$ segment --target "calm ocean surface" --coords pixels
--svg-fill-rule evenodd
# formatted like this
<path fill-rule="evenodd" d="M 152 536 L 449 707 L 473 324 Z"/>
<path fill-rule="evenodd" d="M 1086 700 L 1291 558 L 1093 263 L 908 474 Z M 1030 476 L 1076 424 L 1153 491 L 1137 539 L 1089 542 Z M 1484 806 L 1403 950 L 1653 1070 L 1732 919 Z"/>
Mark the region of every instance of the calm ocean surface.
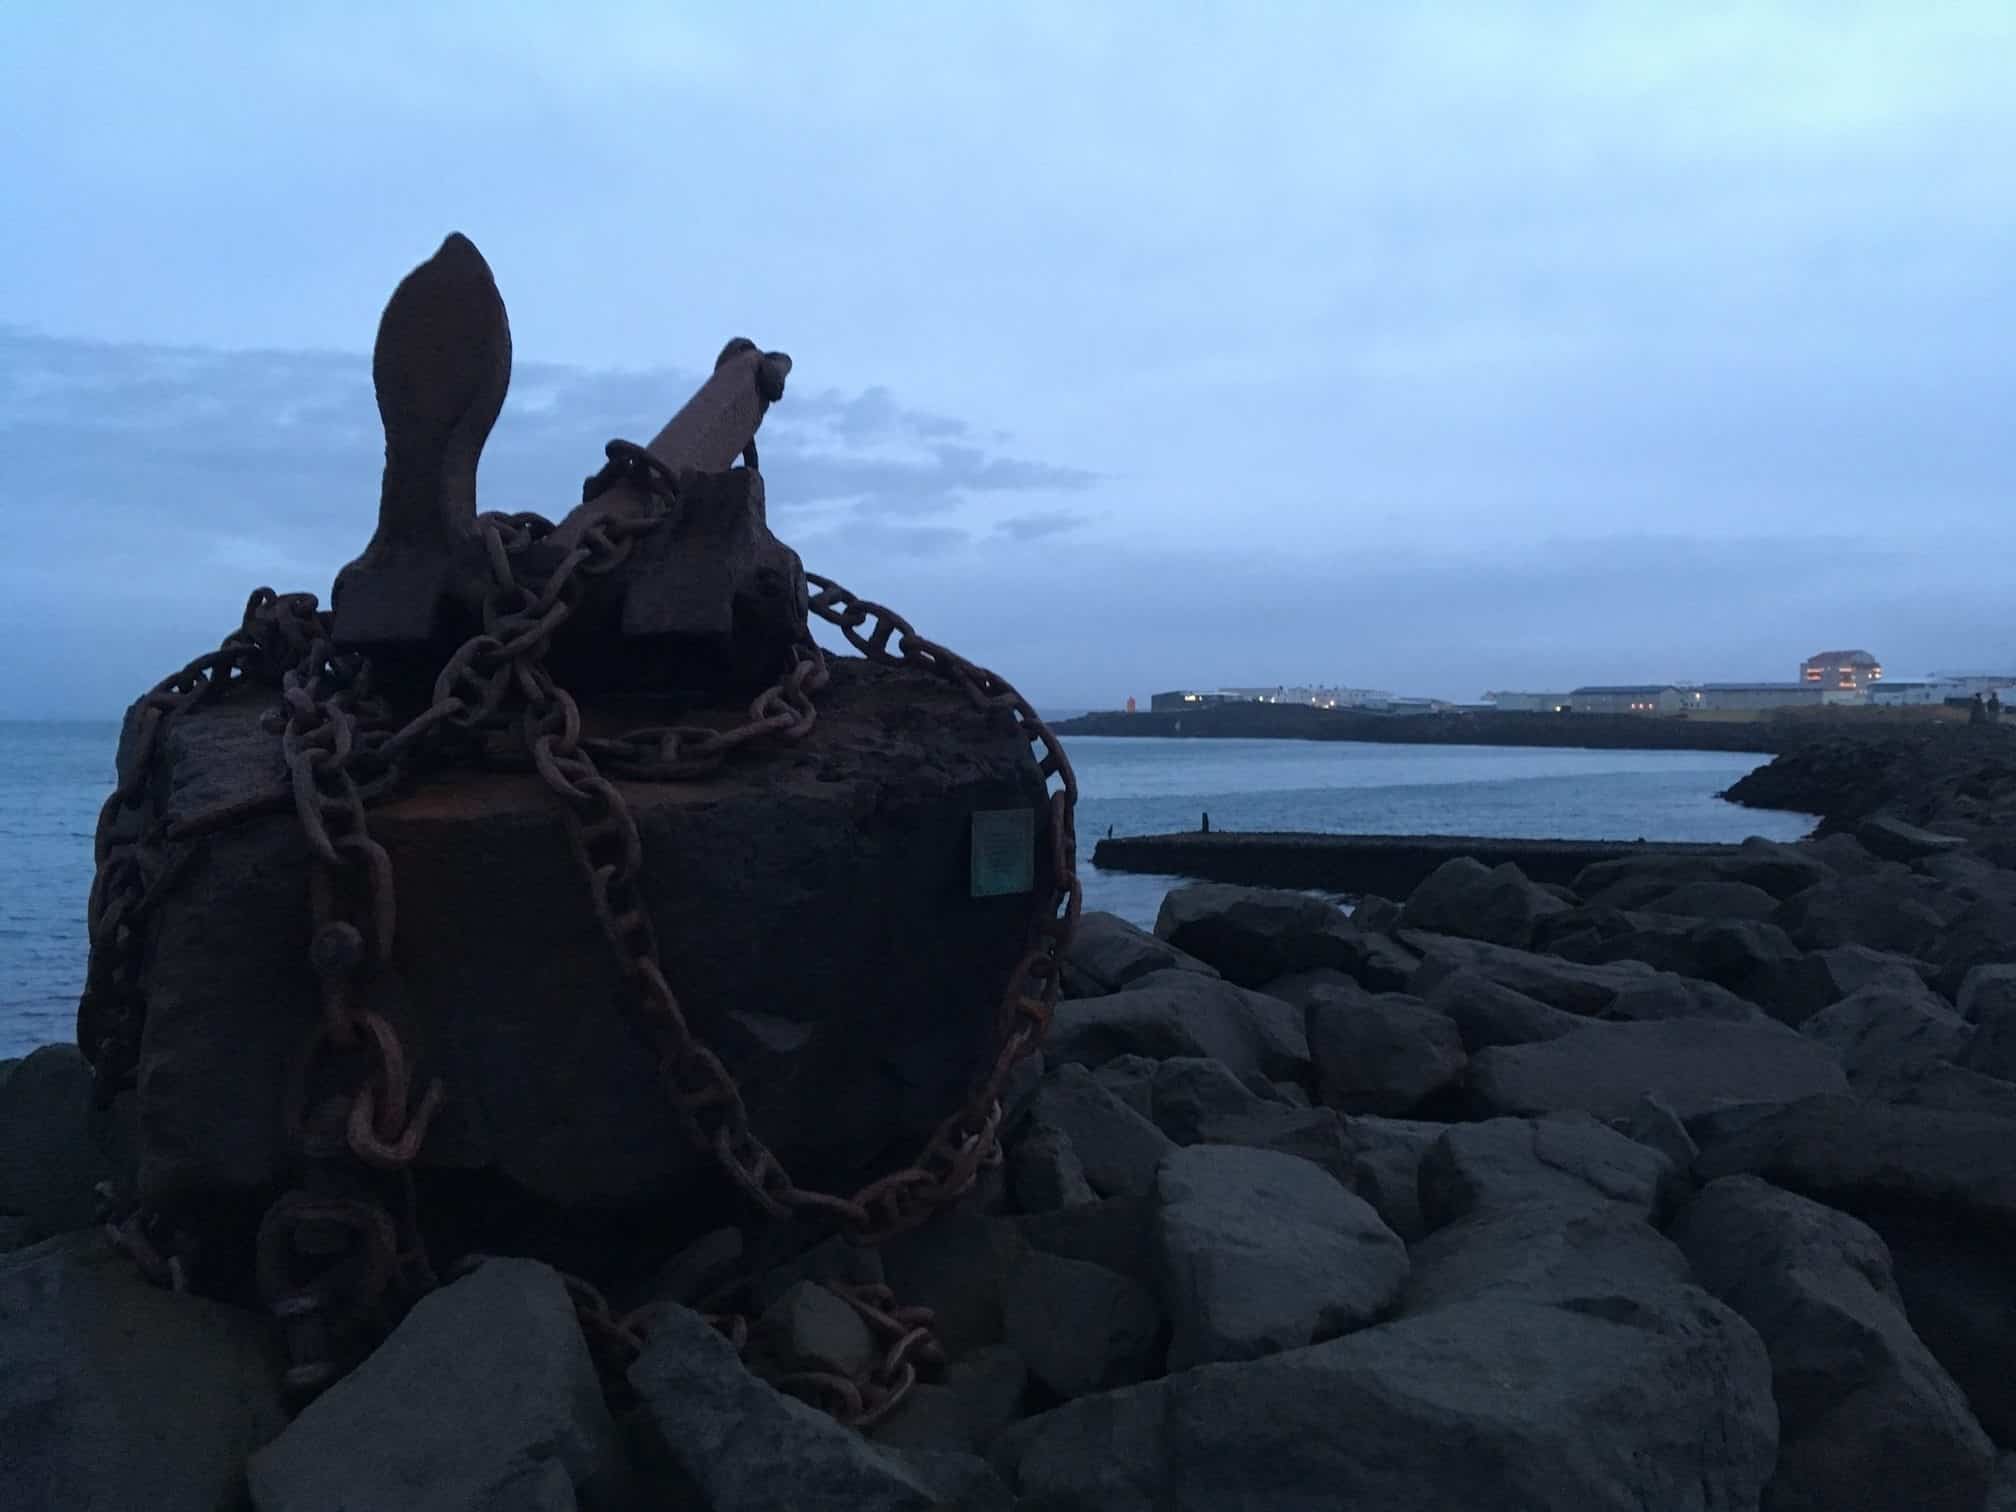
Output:
<path fill-rule="evenodd" d="M 1214 829 L 1728 841 L 1755 835 L 1794 840 L 1811 827 L 1806 817 L 1740 809 L 1714 797 L 1763 758 L 1719 753 L 1587 751 L 1294 742 L 1077 738 L 1067 747 L 1080 778 L 1079 827 L 1086 903 L 1150 926 L 1170 879 L 1099 872 L 1088 863 L 1098 837 L 1192 829 L 1207 810 Z M 112 785 L 116 722 L 68 724 L 0 723 L 0 1057 L 71 1036 L 86 959 L 85 908 L 92 875 L 92 835 L 97 811 Z"/>

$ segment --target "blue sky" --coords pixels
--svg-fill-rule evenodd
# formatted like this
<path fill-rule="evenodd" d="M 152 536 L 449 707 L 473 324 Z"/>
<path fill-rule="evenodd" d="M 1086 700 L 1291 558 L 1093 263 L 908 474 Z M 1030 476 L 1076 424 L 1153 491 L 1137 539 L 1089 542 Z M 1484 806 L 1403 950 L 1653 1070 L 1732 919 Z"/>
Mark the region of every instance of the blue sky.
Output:
<path fill-rule="evenodd" d="M 1655 677 L 1783 677 L 1820 646 L 1869 645 L 1896 671 L 2016 666 L 2010 599 L 2016 220 L 2016 6 L 1982 5 L 889 6 L 465 5 L 114 5 L 17 0 L 0 75 L 0 717 L 108 713 L 230 628 L 251 585 L 325 590 L 372 529 L 380 454 L 367 357 L 385 297 L 453 229 L 478 242 L 509 304 L 518 365 L 480 480 L 484 507 L 564 512 L 610 435 L 648 437 L 735 333 L 794 355 L 791 389 L 764 429 L 773 523 L 808 561 L 1056 705 L 1112 704 L 1171 685 L 1325 680 L 1447 695 Z"/>

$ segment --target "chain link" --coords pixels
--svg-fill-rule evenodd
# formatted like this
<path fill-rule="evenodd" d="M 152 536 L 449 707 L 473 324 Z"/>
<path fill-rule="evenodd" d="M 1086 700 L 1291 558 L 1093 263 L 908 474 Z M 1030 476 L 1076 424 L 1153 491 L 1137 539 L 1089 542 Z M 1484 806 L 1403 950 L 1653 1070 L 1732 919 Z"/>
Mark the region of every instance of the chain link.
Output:
<path fill-rule="evenodd" d="M 257 1244 L 261 1287 L 289 1335 L 288 1384 L 304 1396 L 322 1388 L 435 1279 L 417 1228 L 411 1171 L 445 1091 L 431 1081 L 416 1101 L 398 1026 L 375 1002 L 393 973 L 397 915 L 392 859 L 370 835 L 366 808 L 442 757 L 530 768 L 555 800 L 597 916 L 684 1133 L 767 1215 L 819 1214 L 861 1244 L 881 1241 L 964 1196 L 998 1155 L 1001 1094 L 1014 1068 L 1042 1042 L 1059 993 L 1062 956 L 1081 912 L 1075 845 L 1076 778 L 1056 737 L 1007 680 L 922 637 L 897 614 L 809 573 L 808 615 L 833 626 L 872 662 L 927 671 L 958 688 L 977 709 L 1008 718 L 1034 752 L 1048 795 L 1049 883 L 997 1012 L 998 1053 L 961 1105 L 935 1128 L 915 1162 L 843 1196 L 799 1187 L 757 1132 L 734 1076 L 693 1030 L 667 978 L 642 884 L 643 836 L 616 779 L 670 781 L 705 776 L 748 746 L 803 740 L 831 674 L 808 630 L 782 676 L 755 698 L 738 726 L 661 725 L 610 738 L 585 737 L 578 704 L 545 667 L 546 653 L 591 580 L 612 571 L 677 508 L 678 478 L 630 443 L 615 442 L 588 495 L 622 479 L 643 493 L 643 511 L 599 520 L 562 550 L 540 516 L 487 514 L 477 520 L 489 572 L 480 628 L 443 663 L 424 711 L 399 724 L 373 692 L 368 662 L 339 652 L 312 595 L 254 592 L 238 632 L 143 697 L 130 758 L 100 817 L 91 908 L 92 970 L 79 1012 L 79 1041 L 94 1063 L 103 1097 L 132 1077 L 145 1018 L 139 970 L 140 925 L 173 877 L 165 851 L 257 815 L 294 810 L 310 856 L 311 963 L 320 1010 L 286 1092 L 285 1116 L 303 1180 L 265 1215 Z M 288 784 L 190 816 L 149 815 L 150 775 L 166 725 L 226 686 L 250 679 L 282 690 L 277 723 Z M 897 1308 L 886 1291 L 850 1290 L 847 1299 L 888 1345 L 885 1357 L 863 1382 L 807 1377 L 789 1386 L 862 1425 L 887 1415 L 938 1351 L 927 1310 Z M 576 1308 L 605 1368 L 632 1359 L 642 1333 L 577 1279 Z M 721 1318 L 724 1332 L 747 1338 L 742 1319 Z"/>

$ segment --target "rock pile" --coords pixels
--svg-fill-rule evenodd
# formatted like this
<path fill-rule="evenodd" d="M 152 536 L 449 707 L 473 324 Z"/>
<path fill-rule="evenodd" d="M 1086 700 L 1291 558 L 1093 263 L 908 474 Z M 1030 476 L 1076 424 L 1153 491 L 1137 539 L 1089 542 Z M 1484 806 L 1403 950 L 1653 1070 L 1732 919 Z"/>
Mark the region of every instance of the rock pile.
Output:
<path fill-rule="evenodd" d="M 1407 900 L 1345 912 L 1301 895 L 1201 884 L 1171 893 L 1152 936 L 1108 915 L 1086 920 L 1038 1076 L 1007 1113 L 1003 1166 L 964 1207 L 869 1252 L 827 1242 L 768 1271 L 752 1349 L 844 1375 L 880 1347 L 832 1288 L 870 1281 L 935 1310 L 947 1358 L 864 1435 L 764 1383 L 692 1307 L 740 1246 L 714 1234 L 662 1271 L 645 1347 L 621 1394 L 603 1395 L 560 1278 L 533 1260 L 492 1259 L 432 1295 L 357 1372 L 284 1424 L 247 1313 L 149 1289 L 76 1227 L 85 1191 L 119 1167 L 121 1146 L 86 1117 L 83 1068 L 58 1049 L 0 1071 L 1 1200 L 13 1253 L 0 1258 L 0 1440 L 21 1506 L 336 1508 L 1042 1508 L 1047 1512 L 1254 1508 L 2008 1511 L 2016 1494 L 2016 950 L 2016 878 L 1968 846 L 1905 846 L 1893 835 L 1594 867 L 1568 888 L 1538 888 L 1512 870 L 1452 862 Z"/>

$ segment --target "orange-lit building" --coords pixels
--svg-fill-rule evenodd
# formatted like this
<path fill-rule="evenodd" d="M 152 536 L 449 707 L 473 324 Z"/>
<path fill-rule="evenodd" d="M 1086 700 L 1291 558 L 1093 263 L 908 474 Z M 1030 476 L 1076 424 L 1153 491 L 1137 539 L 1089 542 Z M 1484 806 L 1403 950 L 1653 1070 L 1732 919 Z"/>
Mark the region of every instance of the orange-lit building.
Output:
<path fill-rule="evenodd" d="M 1802 683 L 1815 684 L 1830 690 L 1851 690 L 1864 689 L 1881 681 L 1884 671 L 1876 658 L 1866 650 L 1830 650 L 1815 654 L 1801 663 L 1800 678 Z"/>

